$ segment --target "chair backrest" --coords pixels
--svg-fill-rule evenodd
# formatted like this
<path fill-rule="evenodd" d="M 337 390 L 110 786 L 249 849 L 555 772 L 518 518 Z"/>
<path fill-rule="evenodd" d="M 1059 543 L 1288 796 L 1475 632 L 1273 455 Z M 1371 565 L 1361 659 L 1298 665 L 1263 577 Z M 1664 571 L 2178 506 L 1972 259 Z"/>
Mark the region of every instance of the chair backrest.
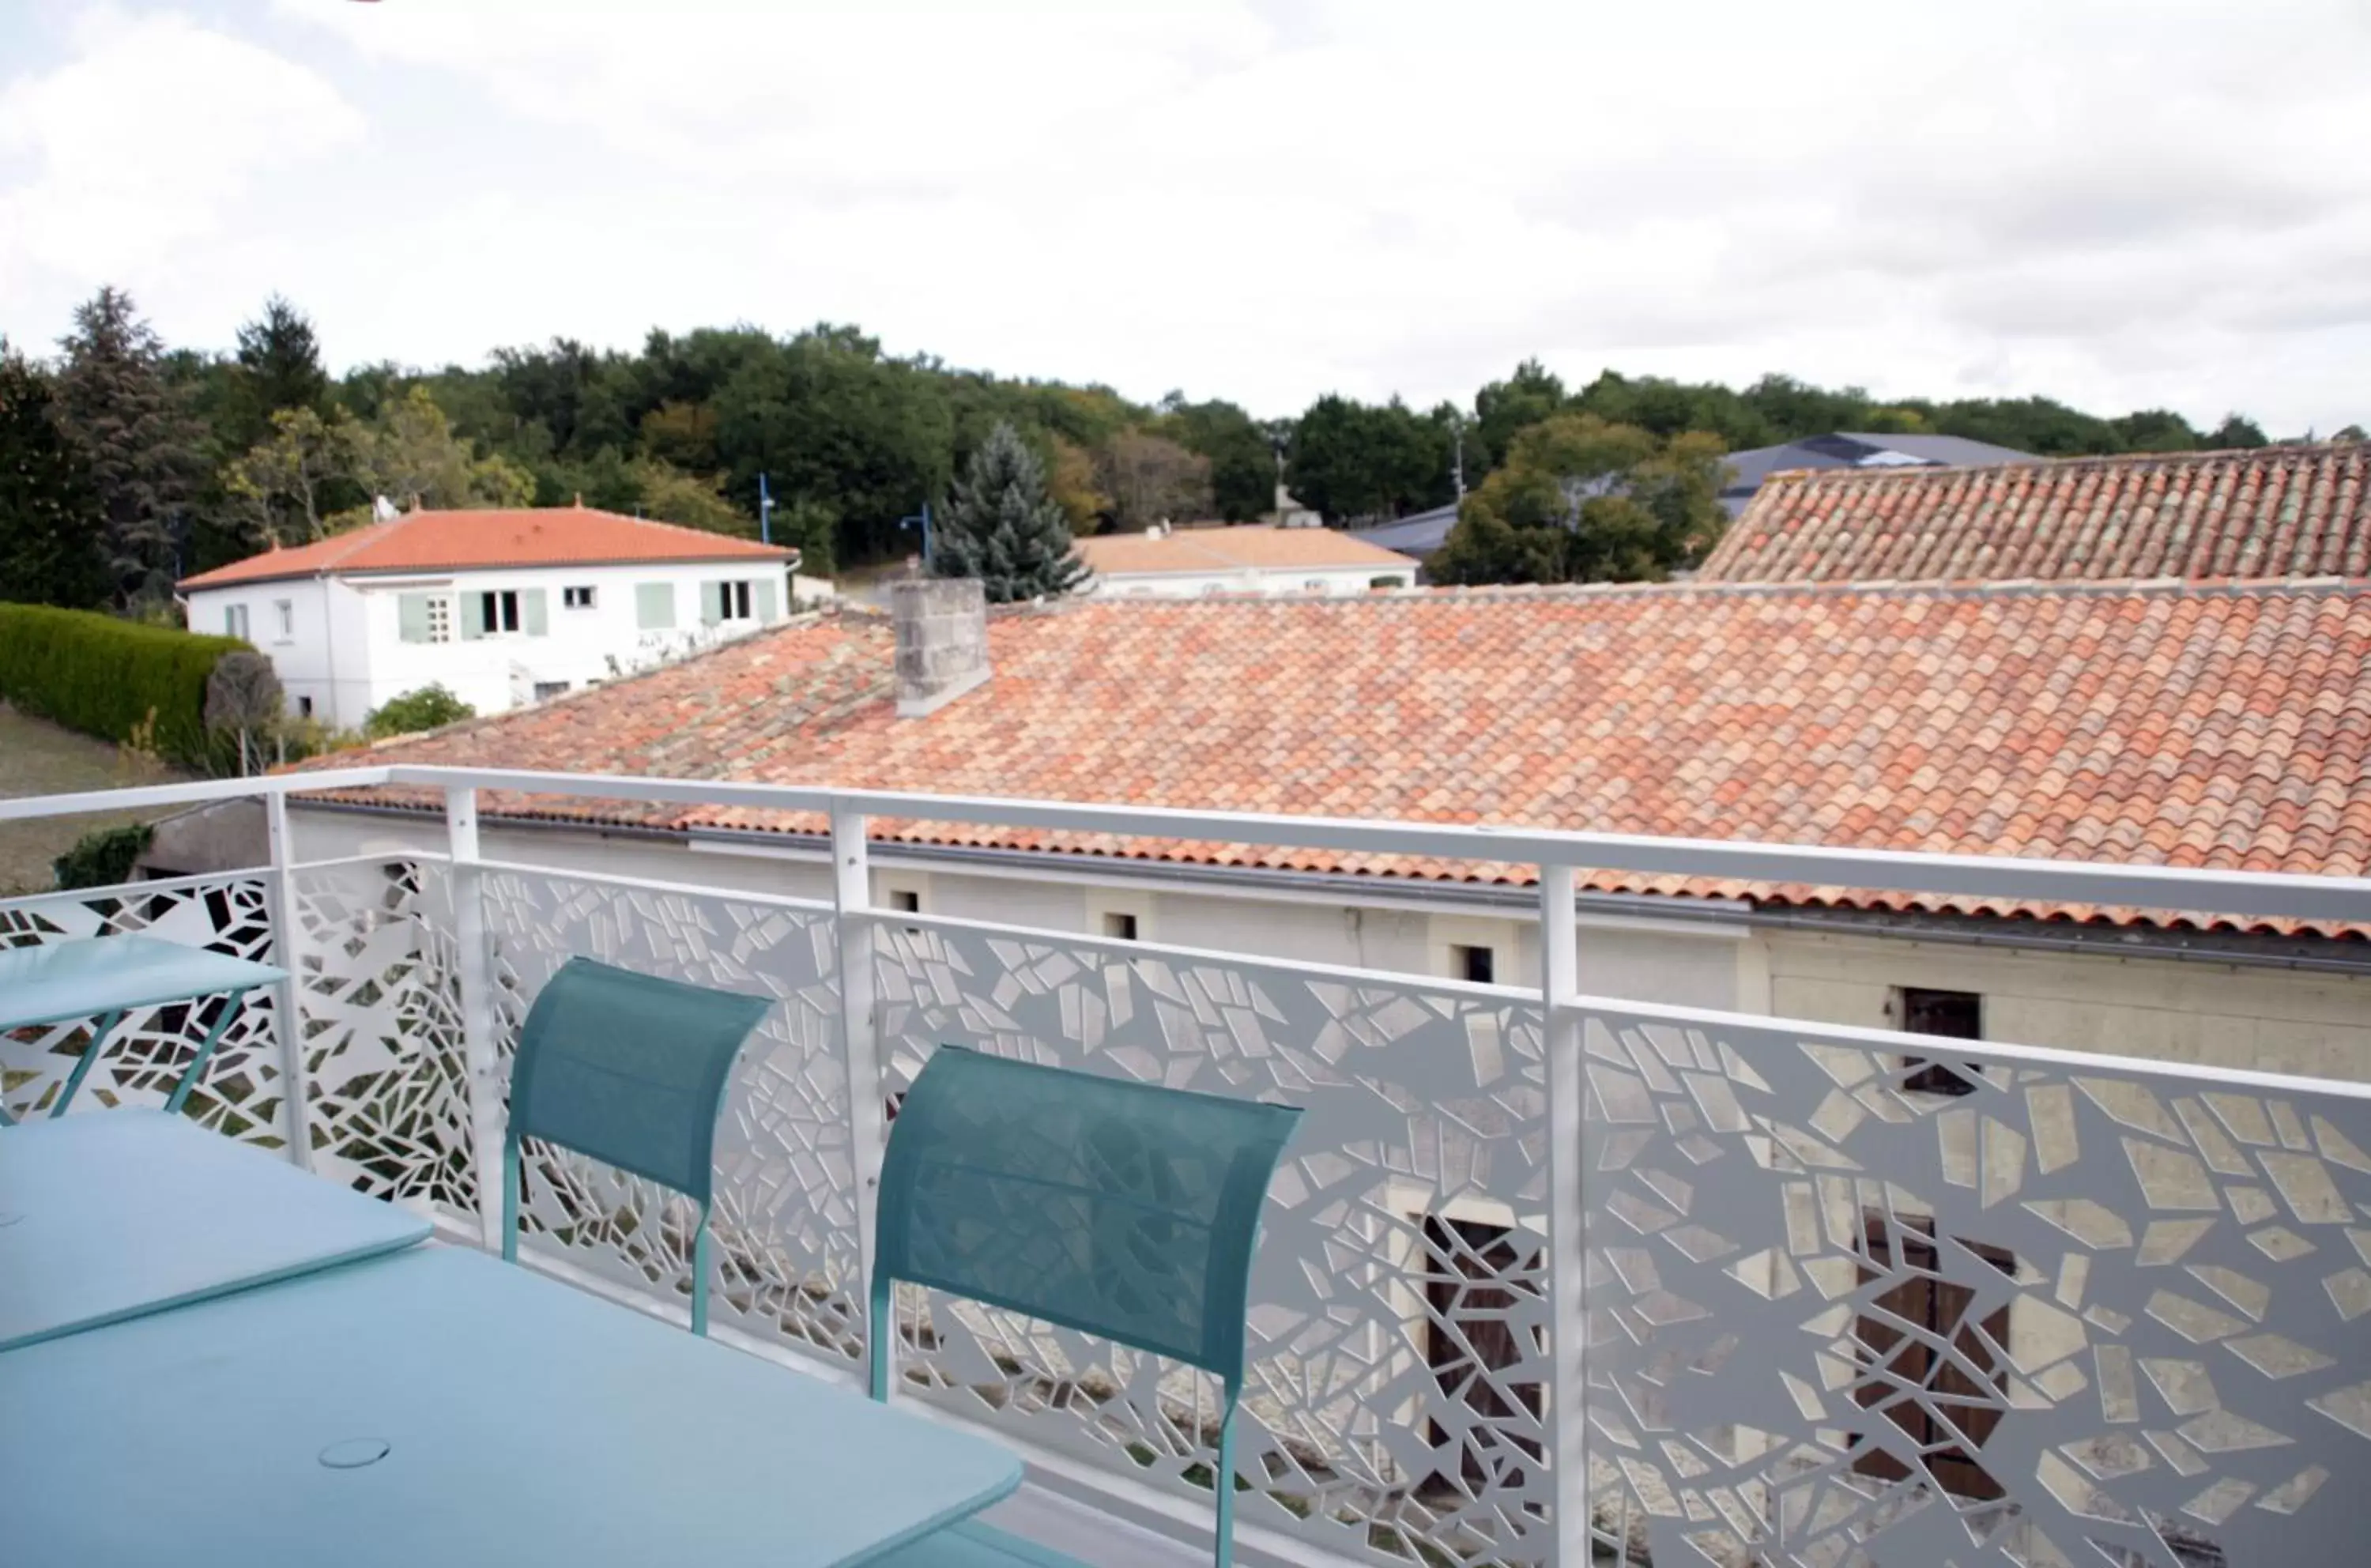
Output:
<path fill-rule="evenodd" d="M 562 966 L 539 993 L 522 1028 L 511 1085 L 510 1134 L 549 1140 L 683 1192 L 707 1209 L 711 1197 L 714 1129 L 726 1082 L 742 1044 L 773 1002 L 630 972 L 577 956 Z"/>
<path fill-rule="evenodd" d="M 1270 1174 L 1301 1113 L 1297 1108 L 1174 1090 L 1043 1066 L 942 1045 L 899 1107 L 885 1158 L 876 1225 L 875 1304 L 885 1303 L 888 1279 L 907 1280 L 1005 1308 L 1201 1367 L 1224 1378 L 1231 1400 L 1242 1384 L 1249 1265 Z M 875 1312 L 875 1345 L 887 1350 L 890 1326 Z"/>

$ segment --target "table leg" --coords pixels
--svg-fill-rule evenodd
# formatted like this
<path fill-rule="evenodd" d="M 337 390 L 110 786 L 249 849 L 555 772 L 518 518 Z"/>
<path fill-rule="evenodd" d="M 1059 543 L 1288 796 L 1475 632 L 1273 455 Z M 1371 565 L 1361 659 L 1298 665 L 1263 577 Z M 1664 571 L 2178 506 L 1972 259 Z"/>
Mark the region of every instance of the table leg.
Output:
<path fill-rule="evenodd" d="M 62 1093 L 50 1113 L 52 1120 L 63 1115 L 90 1070 L 102 1055 L 109 1038 L 125 1014 L 121 1009 L 104 1014 L 86 1050 L 73 1069 Z"/>
<path fill-rule="evenodd" d="M 179 1115 L 191 1093 L 232 1020 L 242 1010 L 244 992 L 225 993 L 223 1011 L 209 1032 L 196 1055 L 166 1103 L 165 1109 L 168 1114 Z"/>

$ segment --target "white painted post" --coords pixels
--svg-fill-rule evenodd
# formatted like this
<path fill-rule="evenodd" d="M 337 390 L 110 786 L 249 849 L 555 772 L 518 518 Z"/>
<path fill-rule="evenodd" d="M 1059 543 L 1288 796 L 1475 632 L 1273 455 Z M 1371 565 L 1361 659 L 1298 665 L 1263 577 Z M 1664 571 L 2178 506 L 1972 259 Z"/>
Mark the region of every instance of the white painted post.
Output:
<path fill-rule="evenodd" d="M 1579 1022 L 1574 1003 L 1579 994 L 1575 870 L 1569 864 L 1540 867 L 1540 937 L 1548 1088 L 1549 1179 L 1548 1238 L 1552 1375 L 1545 1413 L 1555 1504 L 1556 1561 L 1565 1568 L 1586 1568 L 1592 1562 L 1587 1457 L 1585 1156 L 1583 1142 L 1584 1073 Z"/>
<path fill-rule="evenodd" d="M 502 1243 L 503 1099 L 501 1090 L 492 998 L 492 972 L 482 894 L 476 790 L 452 786 L 445 791 L 455 917 L 456 951 L 470 1110 L 473 1164 L 482 1243 L 488 1251 L 498 1251 Z"/>
<path fill-rule="evenodd" d="M 263 794 L 269 857 L 266 893 L 271 932 L 269 962 L 289 974 L 273 987 L 274 1022 L 281 1056 L 288 1157 L 300 1169 L 311 1170 L 311 1124 L 308 1073 L 302 1008 L 302 937 L 291 868 L 295 859 L 284 790 L 271 790 Z"/>
<path fill-rule="evenodd" d="M 850 1100 L 851 1155 L 857 1185 L 860 1274 L 852 1298 L 858 1312 L 866 1309 L 873 1274 L 878 1183 L 885 1143 L 885 1104 L 886 1085 L 880 1058 L 875 999 L 874 928 L 868 916 L 872 910 L 865 816 L 835 809 L 830 817 L 840 996 L 840 1032 Z"/>

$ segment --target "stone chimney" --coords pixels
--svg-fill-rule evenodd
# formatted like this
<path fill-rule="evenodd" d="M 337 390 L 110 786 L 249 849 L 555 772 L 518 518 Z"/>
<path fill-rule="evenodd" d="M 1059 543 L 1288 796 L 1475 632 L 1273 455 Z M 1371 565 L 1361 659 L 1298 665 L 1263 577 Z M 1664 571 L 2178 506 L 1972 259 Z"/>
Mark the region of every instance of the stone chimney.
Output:
<path fill-rule="evenodd" d="M 989 675 L 984 586 L 979 580 L 908 577 L 891 583 L 891 615 L 895 644 L 896 712 L 901 719 L 925 716 L 986 682 Z"/>

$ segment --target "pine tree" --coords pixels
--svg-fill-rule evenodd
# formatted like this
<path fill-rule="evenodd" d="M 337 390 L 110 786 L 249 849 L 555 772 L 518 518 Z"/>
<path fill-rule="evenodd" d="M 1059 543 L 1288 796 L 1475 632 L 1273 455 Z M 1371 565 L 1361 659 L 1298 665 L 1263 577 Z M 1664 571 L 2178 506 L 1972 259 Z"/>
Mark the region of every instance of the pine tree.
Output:
<path fill-rule="evenodd" d="M 73 449 L 57 423 L 54 396 L 47 375 L 0 339 L 0 599 L 82 609 L 103 603 L 107 591 L 89 488 Z"/>
<path fill-rule="evenodd" d="M 206 468 L 204 433 L 190 407 L 188 394 L 164 376 L 162 342 L 149 324 L 136 317 L 132 298 L 110 285 L 75 311 L 75 330 L 61 341 L 65 362 L 56 380 L 61 423 L 87 474 L 101 523 L 101 546 L 111 597 L 121 605 L 168 596 L 178 563 L 176 530 L 187 525 Z"/>
<path fill-rule="evenodd" d="M 312 321 L 287 300 L 275 294 L 266 301 L 261 317 L 238 328 L 235 371 L 229 388 L 224 418 L 226 444 L 234 452 L 243 452 L 273 438 L 273 415 L 283 409 L 306 409 L 326 417 L 330 407 L 330 380 L 322 366 Z"/>
<path fill-rule="evenodd" d="M 1088 577 L 1087 570 L 1076 554 L 1062 508 L 1049 497 L 1042 467 L 1009 422 L 1000 422 L 971 457 L 935 536 L 931 570 L 942 577 L 978 577 L 989 603 L 1004 603 L 1067 594 Z"/>

